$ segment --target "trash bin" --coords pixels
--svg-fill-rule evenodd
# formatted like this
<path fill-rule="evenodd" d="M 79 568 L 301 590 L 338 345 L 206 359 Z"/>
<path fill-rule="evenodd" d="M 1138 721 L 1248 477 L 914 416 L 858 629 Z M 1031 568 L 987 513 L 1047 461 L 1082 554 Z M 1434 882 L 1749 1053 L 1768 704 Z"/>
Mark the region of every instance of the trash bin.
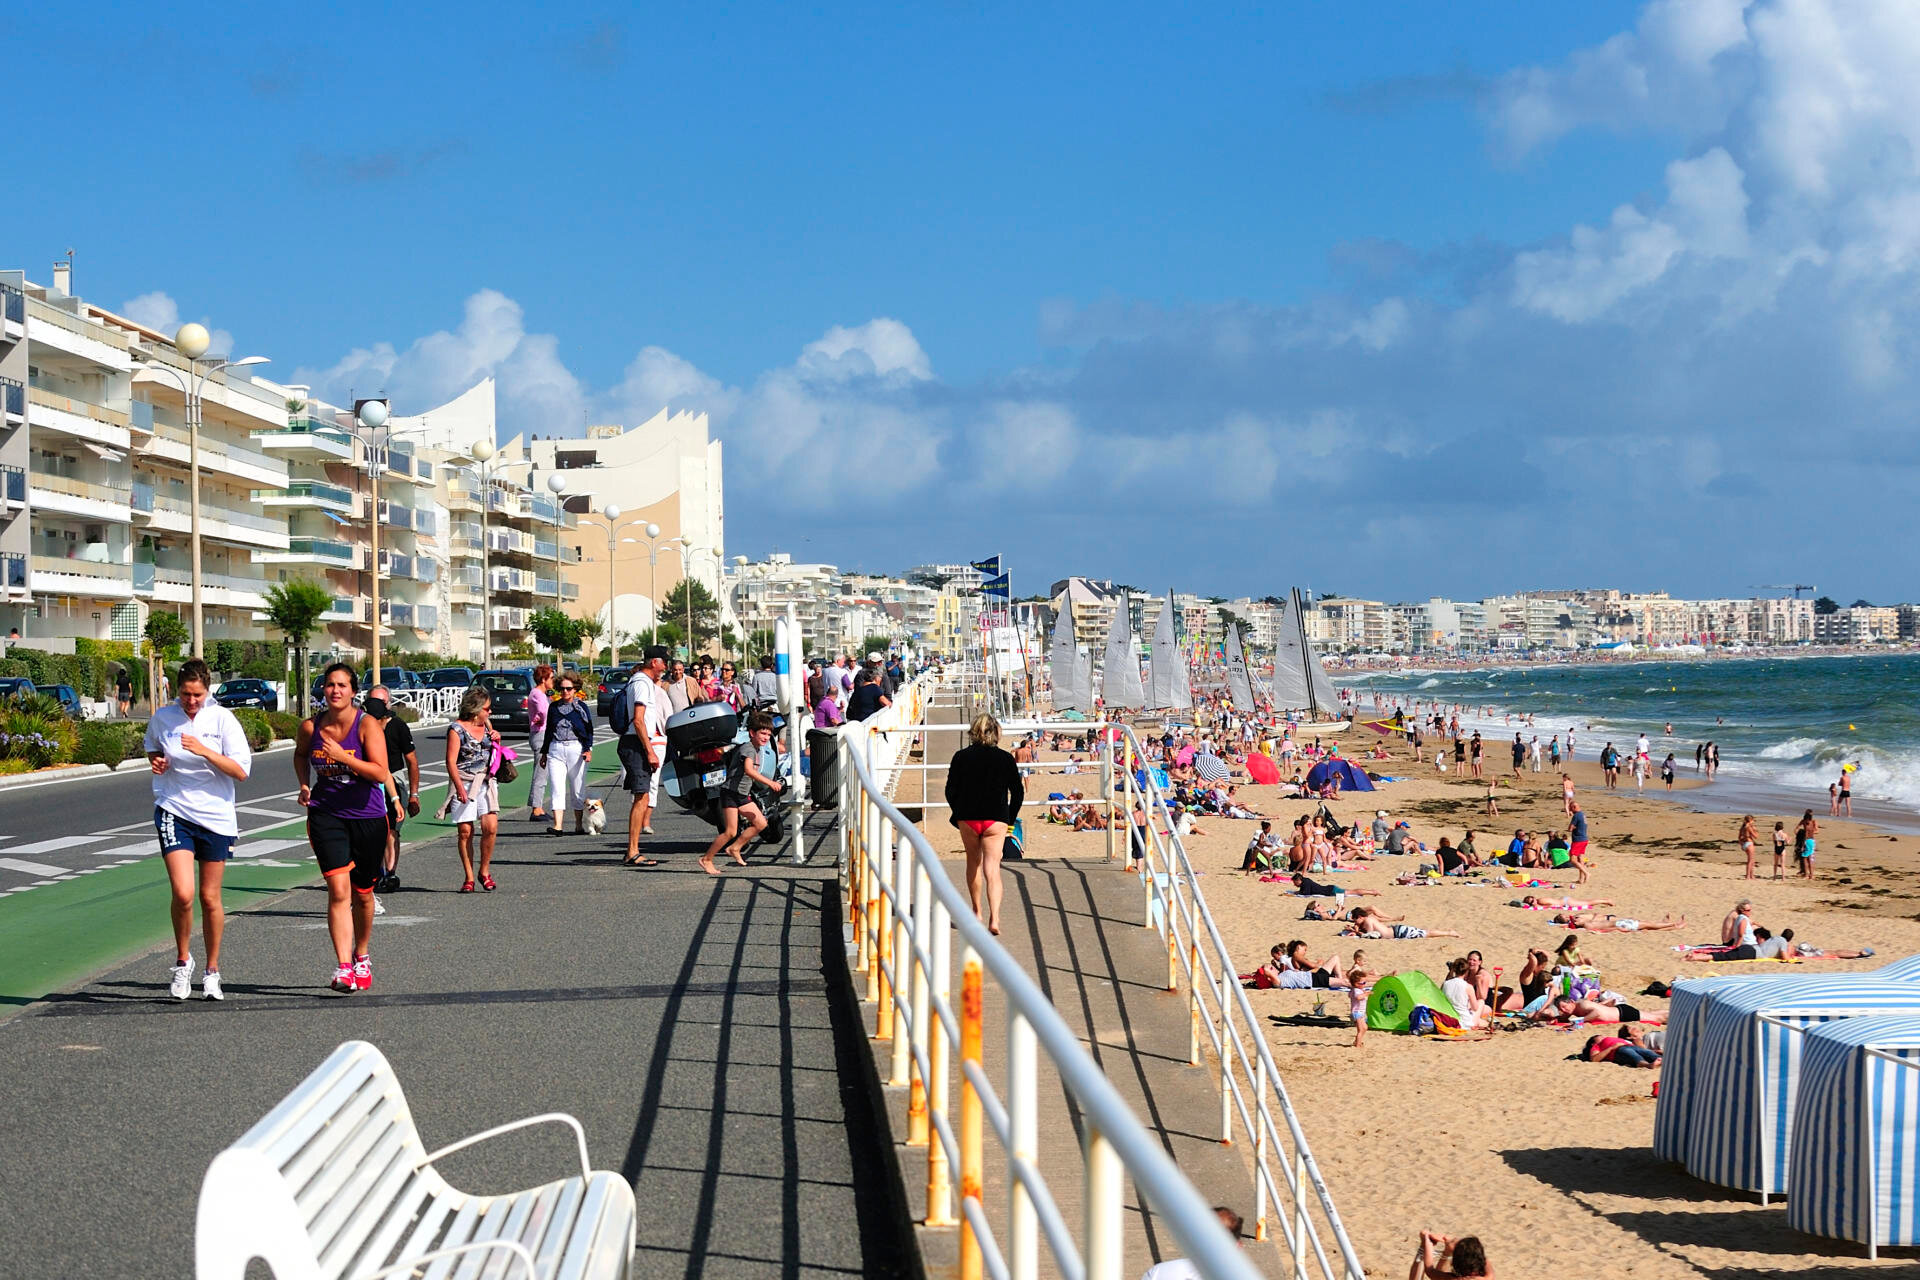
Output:
<path fill-rule="evenodd" d="M 839 803 L 840 737 L 838 732 L 822 729 L 810 729 L 807 734 L 806 745 L 808 756 L 809 793 L 815 808 L 833 808 Z"/>

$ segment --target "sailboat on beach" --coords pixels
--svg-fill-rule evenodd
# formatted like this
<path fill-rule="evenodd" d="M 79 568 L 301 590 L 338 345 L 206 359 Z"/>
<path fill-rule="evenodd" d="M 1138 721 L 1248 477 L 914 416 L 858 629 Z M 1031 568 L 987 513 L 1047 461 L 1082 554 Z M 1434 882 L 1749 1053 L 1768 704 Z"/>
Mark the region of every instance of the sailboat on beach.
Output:
<path fill-rule="evenodd" d="M 1303 597 L 1299 588 L 1293 588 L 1279 624 L 1273 675 L 1273 702 L 1277 709 L 1306 711 L 1308 720 L 1337 719 L 1343 715 L 1344 709 L 1305 630 Z"/>

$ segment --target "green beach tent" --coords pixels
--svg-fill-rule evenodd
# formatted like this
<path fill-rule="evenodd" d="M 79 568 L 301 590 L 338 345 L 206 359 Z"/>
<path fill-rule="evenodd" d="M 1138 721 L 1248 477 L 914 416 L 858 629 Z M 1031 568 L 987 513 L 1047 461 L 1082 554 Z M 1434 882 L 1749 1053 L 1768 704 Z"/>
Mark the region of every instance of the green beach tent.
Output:
<path fill-rule="evenodd" d="M 1368 998 L 1366 1012 L 1368 1029 L 1396 1033 L 1408 1031 L 1410 1014 L 1415 1006 L 1424 1005 L 1437 1013 L 1456 1018 L 1458 1013 L 1438 986 L 1421 971 L 1405 971 L 1382 977 L 1375 984 Z"/>

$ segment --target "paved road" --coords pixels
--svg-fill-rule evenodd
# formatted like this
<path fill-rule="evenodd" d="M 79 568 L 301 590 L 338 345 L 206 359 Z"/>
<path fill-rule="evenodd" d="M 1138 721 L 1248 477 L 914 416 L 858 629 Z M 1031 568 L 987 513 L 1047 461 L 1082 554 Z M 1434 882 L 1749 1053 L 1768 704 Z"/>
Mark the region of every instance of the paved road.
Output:
<path fill-rule="evenodd" d="M 753 867 L 715 881 L 692 864 L 706 832 L 677 812 L 658 818 L 660 869 L 626 871 L 608 851 L 624 814 L 601 839 L 544 839 L 525 821 L 508 822 L 496 862 L 497 894 L 452 893 L 458 865 L 445 839 L 409 850 L 407 884 L 375 926 L 375 992 L 346 998 L 324 989 L 331 965 L 312 874 L 287 891 L 264 894 L 230 924 L 224 964 L 229 1001 L 178 1005 L 165 998 L 167 957 L 156 949 L 0 1022 L 0 1074 L 8 1081 L 0 1123 L 9 1211 L 0 1217 L 0 1252 L 7 1275 L 188 1276 L 198 1182 L 208 1163 L 343 1039 L 370 1039 L 392 1058 L 429 1147 L 522 1115 L 557 1108 L 582 1118 L 595 1166 L 622 1169 L 639 1192 L 641 1275 L 749 1277 L 908 1274 L 897 1187 L 872 1122 L 864 1034 L 856 1012 L 834 997 L 844 969 L 836 879 L 830 869 L 794 868 L 761 850 Z M 455 1184 L 482 1191 L 535 1184 L 566 1166 L 565 1142 L 538 1130 L 460 1153 L 445 1169 Z M 9 899 L 2 907 L 84 889 L 97 875 Z M 137 905 L 164 920 L 164 899 L 149 894 Z"/>

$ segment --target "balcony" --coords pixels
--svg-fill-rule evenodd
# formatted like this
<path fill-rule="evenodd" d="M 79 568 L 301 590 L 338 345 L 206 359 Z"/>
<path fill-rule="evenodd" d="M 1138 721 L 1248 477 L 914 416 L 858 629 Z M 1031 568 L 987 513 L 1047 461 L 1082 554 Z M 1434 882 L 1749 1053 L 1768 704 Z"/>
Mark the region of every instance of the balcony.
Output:
<path fill-rule="evenodd" d="M 340 598 L 334 600 L 328 610 L 323 616 L 323 620 L 329 622 L 366 622 L 368 615 L 368 605 L 366 600 L 358 598 Z"/>
<path fill-rule="evenodd" d="M 35 505 L 46 511 L 62 513 L 88 519 L 130 523 L 132 516 L 127 490 L 81 480 L 34 467 L 30 473 L 30 486 L 35 495 Z"/>
<path fill-rule="evenodd" d="M 413 557 L 398 555 L 383 550 L 380 557 L 380 570 L 382 575 L 390 578 L 411 579 L 413 574 Z"/>
<path fill-rule="evenodd" d="M 437 607 L 433 605 L 421 604 L 415 606 L 414 626 L 419 630 L 430 631 L 437 629 Z"/>
<path fill-rule="evenodd" d="M 36 594 L 132 598 L 132 578 L 130 566 L 74 557 L 35 554 L 30 557 L 31 589 Z"/>
<path fill-rule="evenodd" d="M 272 584 L 264 579 L 207 572 L 203 569 L 201 580 L 204 603 L 211 606 L 265 608 L 264 591 Z M 191 570 L 184 566 L 143 565 L 136 563 L 134 567 L 136 591 L 140 587 L 141 570 L 146 569 L 151 576 L 150 588 L 156 600 L 183 604 L 191 600 Z"/>
<path fill-rule="evenodd" d="M 203 429 L 199 445 L 199 459 L 202 470 L 264 484 L 280 485 L 287 481 L 285 460 L 233 444 Z M 188 429 L 157 421 L 147 451 L 152 456 L 184 466 L 188 465 L 191 449 Z"/>
<path fill-rule="evenodd" d="M 26 315 L 25 296 L 23 291 L 11 285 L 0 285 L 0 320 L 8 324 L 24 326 Z"/>
<path fill-rule="evenodd" d="M 410 604 L 383 600 L 381 604 L 381 619 L 384 624 L 392 626 L 406 626 L 410 627 L 414 625 L 414 606 Z"/>
<path fill-rule="evenodd" d="M 534 594 L 545 597 L 558 597 L 559 591 L 559 584 L 557 579 L 553 578 L 535 577 Z"/>
<path fill-rule="evenodd" d="M 28 591 L 28 562 L 26 556 L 18 553 L 0 554 L 0 590 L 10 594 L 20 594 Z"/>
<path fill-rule="evenodd" d="M 561 585 L 561 599 L 570 601 L 579 599 L 580 589 L 578 584 L 564 581 Z"/>
<path fill-rule="evenodd" d="M 258 564 L 312 564 L 341 569 L 359 569 L 363 563 L 361 548 L 349 542 L 329 539 L 306 537 L 289 538 L 287 549 L 253 550 L 252 562 Z"/>
<path fill-rule="evenodd" d="M 8 420 L 17 420 L 24 419 L 26 412 L 26 385 L 12 379 L 0 378 L 0 410 Z"/>
<path fill-rule="evenodd" d="M 536 538 L 534 545 L 534 554 L 536 558 L 550 560 L 557 559 L 559 550 L 557 542 L 551 541 L 544 541 Z"/>
<path fill-rule="evenodd" d="M 379 507 L 381 523 L 393 528 L 411 530 L 416 527 L 418 512 L 413 508 L 386 500 L 382 500 Z"/>
<path fill-rule="evenodd" d="M 55 393 L 38 386 L 28 386 L 26 392 L 29 419 L 34 426 L 123 450 L 130 446 L 128 414 L 102 406 Z"/>
<path fill-rule="evenodd" d="M 249 436 L 262 450 L 274 456 L 305 461 L 351 461 L 353 456 L 352 440 L 348 434 L 331 424 L 305 417 L 289 420 L 288 427 L 254 431 Z"/>
<path fill-rule="evenodd" d="M 345 515 L 354 514 L 355 496 L 351 490 L 319 481 L 295 481 L 282 488 L 256 489 L 252 491 L 252 502 L 264 508 L 288 508 L 325 510 Z"/>
<path fill-rule="evenodd" d="M 135 514 L 151 514 L 154 509 L 156 498 L 154 487 L 149 481 L 135 481 L 132 486 L 130 507 Z"/>
<path fill-rule="evenodd" d="M 18 466 L 0 466 L 0 503 L 10 508 L 15 506 L 24 505 L 27 500 L 27 483 L 26 472 Z"/>

